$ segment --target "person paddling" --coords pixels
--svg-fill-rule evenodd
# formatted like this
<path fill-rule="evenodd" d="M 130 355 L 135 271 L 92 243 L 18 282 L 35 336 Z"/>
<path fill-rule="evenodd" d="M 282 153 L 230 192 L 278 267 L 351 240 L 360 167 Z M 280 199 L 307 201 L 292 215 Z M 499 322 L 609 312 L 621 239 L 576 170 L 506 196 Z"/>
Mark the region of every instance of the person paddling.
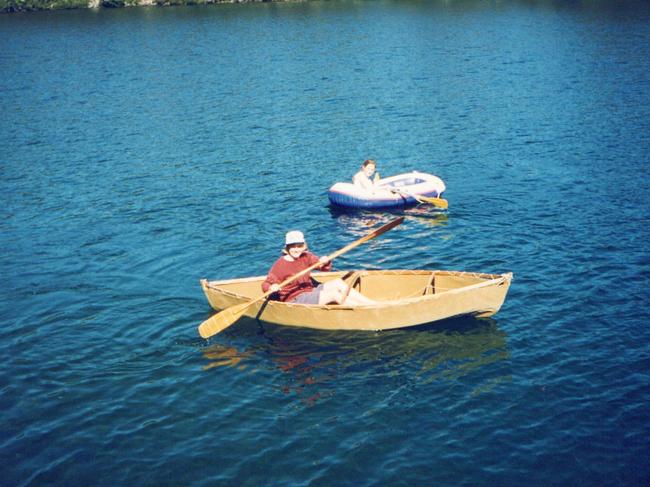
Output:
<path fill-rule="evenodd" d="M 332 265 L 326 256 L 320 258 L 309 251 L 303 233 L 295 229 L 286 233 L 283 254 L 272 266 L 262 286 L 264 292 L 273 291 L 278 300 L 289 303 L 322 305 L 329 304 L 362 305 L 376 304 L 376 302 L 364 296 L 356 290 L 352 289 L 341 279 L 330 280 L 315 287 L 309 273 L 280 288 L 279 283 L 320 261 L 320 270 L 327 271 L 331 270 Z"/>

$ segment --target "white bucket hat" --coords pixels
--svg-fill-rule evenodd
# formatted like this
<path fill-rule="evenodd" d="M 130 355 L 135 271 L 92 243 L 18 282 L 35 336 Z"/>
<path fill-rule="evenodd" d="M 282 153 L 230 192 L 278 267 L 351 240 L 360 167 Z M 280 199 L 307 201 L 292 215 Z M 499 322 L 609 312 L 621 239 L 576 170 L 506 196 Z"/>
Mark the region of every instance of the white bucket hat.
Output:
<path fill-rule="evenodd" d="M 285 240 L 285 245 L 289 245 L 299 243 L 305 243 L 305 239 L 303 233 L 299 231 L 295 230 L 294 231 L 290 231 L 286 233 Z"/>

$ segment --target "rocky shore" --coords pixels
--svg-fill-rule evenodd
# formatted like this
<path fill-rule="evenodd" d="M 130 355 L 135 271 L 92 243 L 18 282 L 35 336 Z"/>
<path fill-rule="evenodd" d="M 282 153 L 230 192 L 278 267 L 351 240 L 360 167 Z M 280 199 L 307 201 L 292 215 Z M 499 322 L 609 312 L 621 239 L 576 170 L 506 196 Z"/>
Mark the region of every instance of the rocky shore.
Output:
<path fill-rule="evenodd" d="M 0 0 L 0 12 L 4 13 L 46 10 L 68 9 L 91 8 L 95 9 L 106 8 L 115 8 L 139 6 L 163 6 L 186 5 L 199 5 L 225 3 L 247 3 L 260 2 L 283 1 L 285 0 Z"/>

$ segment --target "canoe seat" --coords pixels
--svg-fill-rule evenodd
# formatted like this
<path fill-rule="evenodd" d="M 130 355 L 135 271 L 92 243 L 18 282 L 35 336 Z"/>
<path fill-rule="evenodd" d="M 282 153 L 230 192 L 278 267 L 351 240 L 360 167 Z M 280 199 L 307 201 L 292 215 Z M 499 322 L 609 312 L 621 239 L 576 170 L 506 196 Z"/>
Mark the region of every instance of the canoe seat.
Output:
<path fill-rule="evenodd" d="M 343 277 L 344 282 L 349 286 L 359 291 L 361 286 L 361 281 L 362 271 L 354 271 Z"/>
<path fill-rule="evenodd" d="M 432 273 L 431 277 L 429 281 L 425 287 L 423 292 L 422 295 L 433 294 L 435 294 L 435 273 Z"/>

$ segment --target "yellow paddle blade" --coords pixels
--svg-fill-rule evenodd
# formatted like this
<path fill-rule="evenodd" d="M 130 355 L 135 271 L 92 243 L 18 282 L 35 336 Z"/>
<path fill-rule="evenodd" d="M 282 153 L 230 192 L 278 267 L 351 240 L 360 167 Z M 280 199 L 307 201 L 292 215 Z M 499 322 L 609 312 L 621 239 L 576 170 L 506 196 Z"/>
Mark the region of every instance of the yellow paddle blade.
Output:
<path fill-rule="evenodd" d="M 433 204 L 433 205 L 442 209 L 447 209 L 448 207 L 448 203 L 447 199 L 430 197 L 418 196 L 417 199 L 427 203 Z"/>
<path fill-rule="evenodd" d="M 201 337 L 206 339 L 222 331 L 234 323 L 243 315 L 245 310 L 255 301 L 244 303 L 230 307 L 214 315 L 205 321 L 198 327 L 198 331 Z"/>

